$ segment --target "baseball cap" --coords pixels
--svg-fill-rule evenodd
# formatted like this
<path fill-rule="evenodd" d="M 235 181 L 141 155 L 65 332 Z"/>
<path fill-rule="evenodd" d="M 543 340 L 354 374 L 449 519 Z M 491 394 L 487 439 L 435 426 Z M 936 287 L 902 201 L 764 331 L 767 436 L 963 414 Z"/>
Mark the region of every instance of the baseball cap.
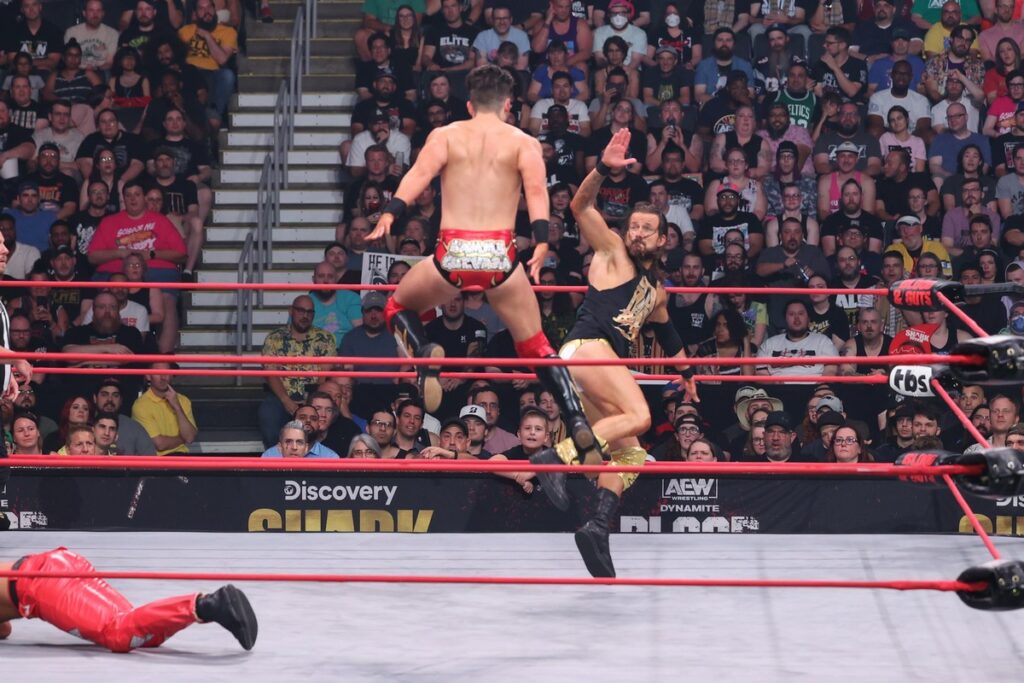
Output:
<path fill-rule="evenodd" d="M 777 23 L 770 26 L 766 29 L 766 35 L 774 32 L 778 32 L 787 33 L 787 28 L 779 23 Z"/>
<path fill-rule="evenodd" d="M 776 152 L 776 157 L 778 157 L 785 153 L 789 153 L 797 157 L 799 156 L 797 146 L 794 142 L 786 140 L 780 143 Z"/>
<path fill-rule="evenodd" d="M 464 433 L 468 433 L 468 429 L 466 423 L 462 420 L 458 418 L 448 418 L 442 423 L 441 427 L 441 431 L 449 427 L 454 425 L 460 427 Z"/>
<path fill-rule="evenodd" d="M 156 148 L 153 153 L 152 158 L 154 160 L 161 156 L 168 156 L 172 158 L 176 158 L 174 152 L 169 146 L 163 145 Z"/>
<path fill-rule="evenodd" d="M 38 147 L 38 153 L 40 154 L 45 151 L 55 151 L 59 156 L 60 152 L 60 148 L 56 143 L 52 142 L 45 142 Z"/>
<path fill-rule="evenodd" d="M 896 222 L 896 226 L 899 227 L 905 225 L 910 225 L 921 224 L 921 220 L 915 215 L 904 215 L 899 218 Z"/>
<path fill-rule="evenodd" d="M 787 431 L 793 431 L 793 426 L 787 414 L 782 411 L 772 411 L 766 419 L 765 426 L 766 430 L 774 426 L 781 427 Z"/>
<path fill-rule="evenodd" d="M 635 10 L 633 3 L 628 0 L 610 0 L 607 6 L 609 11 L 617 7 L 621 7 L 627 9 L 631 18 L 633 17 Z"/>
<path fill-rule="evenodd" d="M 903 39 L 904 40 L 909 40 L 911 37 L 909 31 L 902 28 L 898 28 L 893 30 L 891 38 L 893 40 Z M 887 1 L 889 0 L 882 0 Z"/>
<path fill-rule="evenodd" d="M 70 246 L 66 245 L 60 245 L 53 250 L 53 256 L 62 255 L 68 255 L 74 257 L 75 255 L 73 251 Z"/>
<path fill-rule="evenodd" d="M 720 196 L 726 193 L 730 193 L 739 196 L 739 191 L 729 183 L 723 182 L 717 191 L 717 196 Z"/>
<path fill-rule="evenodd" d="M 739 404 L 742 401 L 754 395 L 759 391 L 757 387 L 749 385 L 744 385 L 736 391 L 734 399 L 734 406 Z"/>
<path fill-rule="evenodd" d="M 390 78 L 397 83 L 398 81 L 397 77 L 392 69 L 386 67 L 382 68 L 378 68 L 375 73 L 373 79 L 374 81 L 378 80 L 382 78 Z"/>
<path fill-rule="evenodd" d="M 866 234 L 865 229 L 861 225 L 859 221 L 851 221 L 844 224 L 841 228 L 840 233 L 845 233 L 851 230 L 856 230 L 862 234 Z"/>
<path fill-rule="evenodd" d="M 848 141 L 844 141 L 835 148 L 835 154 L 844 153 L 851 153 L 859 155 L 860 151 L 857 145 L 853 143 Z"/>
<path fill-rule="evenodd" d="M 464 422 L 466 418 L 475 418 L 486 424 L 486 413 L 484 407 L 474 404 L 465 406 L 460 410 L 459 419 Z"/>
<path fill-rule="evenodd" d="M 843 416 L 837 412 L 827 411 L 818 418 L 817 423 L 818 427 L 829 426 L 842 426 L 846 422 Z"/>
<path fill-rule="evenodd" d="M 670 45 L 661 45 L 656 51 L 655 57 L 663 53 L 669 53 L 678 58 L 679 54 L 675 48 Z"/>
<path fill-rule="evenodd" d="M 844 409 L 842 401 L 837 397 L 833 395 L 828 395 L 819 399 L 816 409 L 816 413 L 820 414 L 824 411 L 831 411 L 839 413 Z"/>
<path fill-rule="evenodd" d="M 387 296 L 381 292 L 371 291 L 364 296 L 362 302 L 362 310 L 368 310 L 374 308 L 378 308 L 383 309 L 387 302 Z"/>

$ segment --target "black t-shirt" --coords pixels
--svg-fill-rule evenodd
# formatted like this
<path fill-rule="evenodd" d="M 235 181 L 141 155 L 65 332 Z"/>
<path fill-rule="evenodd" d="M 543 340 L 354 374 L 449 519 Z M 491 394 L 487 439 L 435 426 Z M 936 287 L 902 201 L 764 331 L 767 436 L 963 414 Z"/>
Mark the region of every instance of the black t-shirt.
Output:
<path fill-rule="evenodd" d="M 841 211 L 837 211 L 826 218 L 820 225 L 820 233 L 821 237 L 829 236 L 838 238 L 847 225 L 858 225 L 868 238 L 883 239 L 883 231 L 881 221 L 872 214 L 862 211 L 858 217 L 852 218 Z"/>
<path fill-rule="evenodd" d="M 8 99 L 8 106 L 10 114 L 10 120 L 12 124 L 27 129 L 30 133 L 35 131 L 37 120 L 48 118 L 48 110 L 46 106 L 40 103 L 32 101 L 24 106 L 18 106 L 12 101 Z"/>
<path fill-rule="evenodd" d="M 362 191 L 363 185 L 370 180 L 364 177 L 351 184 L 346 190 L 344 194 L 343 206 L 346 218 L 351 217 L 352 212 L 356 206 Z M 399 181 L 393 176 L 387 175 L 384 180 L 379 183 L 383 187 L 384 195 L 382 199 L 385 203 L 389 201 L 398 187 Z M 411 208 L 406 214 L 407 217 L 416 213 L 415 208 Z"/>
<path fill-rule="evenodd" d="M 726 218 L 721 213 L 703 217 L 696 229 L 696 237 L 698 241 L 708 239 L 712 241 L 715 253 L 720 254 L 724 252 L 724 237 L 730 230 L 738 230 L 743 233 L 745 240 L 753 234 L 764 234 L 763 224 L 753 213 L 745 212 L 738 212 L 731 218 Z"/>
<path fill-rule="evenodd" d="M 565 182 L 578 185 L 579 181 L 577 167 L 575 161 L 577 152 L 583 152 L 588 143 L 578 134 L 569 132 L 557 134 L 551 132 L 538 136 L 539 141 L 551 144 L 555 152 L 554 156 L 548 164 L 548 172 L 549 178 L 553 175 L 557 177 L 559 182 Z"/>
<path fill-rule="evenodd" d="M 158 2 L 153 4 L 155 11 L 153 22 L 155 26 L 158 30 L 172 31 L 173 29 L 170 22 L 166 2 Z M 134 12 L 137 2 L 130 0 L 122 0 L 121 5 L 118 11 L 122 14 L 130 11 Z M 176 8 L 180 11 L 184 10 L 183 3 L 179 0 L 173 0 Z M 133 16 L 130 26 L 128 30 L 136 27 L 136 21 Z M 118 17 L 113 17 L 115 26 Z M 108 20 L 112 19 L 109 15 L 110 10 L 108 8 Z"/>
<path fill-rule="evenodd" d="M 466 357 L 469 345 L 474 342 L 478 342 L 478 354 L 482 352 L 487 340 L 487 333 L 486 326 L 478 320 L 470 316 L 466 315 L 458 329 L 452 330 L 445 326 L 443 319 L 439 318 L 432 321 L 425 328 L 428 337 L 431 341 L 440 345 L 444 348 L 446 357 Z"/>
<path fill-rule="evenodd" d="M 80 313 L 84 301 L 92 299 L 98 290 L 87 288 L 70 288 L 56 287 L 51 289 L 49 297 L 52 310 L 63 307 L 67 313 L 70 320 L 77 318 Z M 83 281 L 87 279 L 76 273 L 73 281 Z M 49 268 L 49 261 L 48 254 L 43 254 L 44 264 Z M 78 342 L 64 342 L 68 343 L 80 343 Z"/>
<path fill-rule="evenodd" d="M 586 149 L 585 155 L 589 157 L 599 157 L 612 138 L 611 126 L 604 126 L 594 131 L 590 137 L 585 141 Z M 634 128 L 630 128 L 631 135 L 629 145 L 628 156 L 643 162 L 647 155 L 648 148 L 646 135 Z"/>
<path fill-rule="evenodd" d="M 65 335 L 62 342 L 63 346 L 74 345 L 88 346 L 114 343 L 123 345 L 135 354 L 143 353 L 145 349 L 142 335 L 137 328 L 122 324 L 115 333 L 108 335 L 99 334 L 94 327 L 94 322 L 87 325 L 71 327 Z M 69 391 L 93 391 L 96 383 L 94 377 L 89 376 L 63 378 Z M 121 379 L 123 396 L 136 396 L 142 390 L 142 378 L 138 376 L 126 376 Z M 125 367 L 137 367 L 137 364 L 125 364 Z"/>
<path fill-rule="evenodd" d="M 24 21 L 17 21 L 14 27 L 8 31 L 5 52 L 28 52 L 34 59 L 45 57 L 55 52 L 64 52 L 63 31 L 47 20 L 43 19 L 38 31 L 34 35 Z"/>
<path fill-rule="evenodd" d="M 1012 132 L 998 136 L 992 141 L 991 148 L 991 154 L 993 166 L 1005 164 L 1010 172 L 1013 172 L 1013 154 L 1016 148 L 1024 143 L 1024 136 L 1016 135 Z"/>
<path fill-rule="evenodd" d="M 149 103 L 143 123 L 143 131 L 153 131 L 158 137 L 164 134 L 163 121 L 168 111 L 178 106 L 166 97 L 154 97 Z M 206 117 L 204 108 L 192 94 L 192 90 L 182 93 L 185 114 L 187 121 L 192 124 L 200 127 L 205 125 Z"/>
<path fill-rule="evenodd" d="M 74 179 L 67 175 L 58 171 L 52 177 L 44 177 L 40 170 L 26 176 L 25 180 L 37 182 L 39 190 L 40 209 L 58 212 L 62 209 L 65 202 L 73 202 L 78 203 L 79 197 L 79 188 Z"/>
<path fill-rule="evenodd" d="M 152 186 L 160 189 L 163 196 L 163 201 L 161 213 L 182 216 L 188 213 L 188 207 L 198 204 L 196 184 L 181 175 L 176 175 L 170 185 L 164 186 L 152 178 Z"/>
<path fill-rule="evenodd" d="M 472 44 L 478 32 L 475 28 L 464 23 L 457 28 L 452 28 L 445 24 L 432 27 L 426 31 L 424 44 L 435 48 L 433 63 L 440 67 L 447 67 L 460 66 L 468 61 L 472 60 Z"/>
<path fill-rule="evenodd" d="M 865 61 L 851 57 L 839 68 L 849 80 L 855 83 L 859 83 L 860 87 L 852 99 L 860 101 L 866 91 L 868 71 Z M 824 92 L 835 92 L 845 99 L 846 94 L 840 89 L 834 73 L 824 62 L 819 60 L 812 68 L 811 73 L 812 80 L 823 85 Z"/>
<path fill-rule="evenodd" d="M 699 29 L 688 27 L 684 19 L 678 28 L 683 32 L 677 37 L 669 36 L 668 29 L 663 24 L 659 24 L 660 31 L 650 26 L 648 32 L 648 44 L 658 48 L 664 46 L 674 47 L 680 55 L 680 64 L 688 63 L 692 57 L 692 53 L 694 45 L 701 45 L 701 37 Z"/>
<path fill-rule="evenodd" d="M 373 82 L 381 69 L 373 60 L 365 62 L 357 60 L 356 65 L 355 88 L 365 88 L 372 91 Z M 403 93 L 408 90 L 415 90 L 415 84 L 411 70 L 403 64 L 396 63 L 394 59 L 390 59 L 387 69 L 393 73 L 397 81 L 397 93 Z"/>
<path fill-rule="evenodd" d="M 676 181 L 669 181 L 663 177 L 661 180 L 665 183 L 670 205 L 678 205 L 685 209 L 688 214 L 692 213 L 694 207 L 703 206 L 704 200 L 704 191 L 700 184 L 690 178 L 683 177 Z"/>
<path fill-rule="evenodd" d="M 361 124 L 367 129 L 378 110 L 383 111 L 390 119 L 390 127 L 394 130 L 401 130 L 403 119 L 416 119 L 416 111 L 413 105 L 402 96 L 384 104 L 379 103 L 375 98 L 371 98 L 359 102 L 353 107 L 352 122 Z"/>
<path fill-rule="evenodd" d="M 597 204 L 599 209 L 612 219 L 623 219 L 637 202 L 646 201 L 649 197 L 649 188 L 646 182 L 637 175 L 627 172 L 622 180 L 617 181 L 610 177 L 605 178 L 598 191 Z"/>
<path fill-rule="evenodd" d="M 850 324 L 845 310 L 836 306 L 830 301 L 829 309 L 823 314 L 818 313 L 811 308 L 809 310 L 809 330 L 822 334 L 830 339 L 834 335 L 845 341 L 850 338 Z"/>
<path fill-rule="evenodd" d="M 199 166 L 211 166 L 211 160 L 207 147 L 184 136 L 180 141 L 172 141 L 165 138 L 157 141 L 153 144 L 150 154 L 154 152 L 157 147 L 168 147 L 174 154 L 175 162 L 174 171 L 175 175 L 182 175 L 189 177 L 199 174 Z"/>
<path fill-rule="evenodd" d="M 698 118 L 698 128 L 709 128 L 713 135 L 729 132 L 734 129 L 736 108 L 728 97 L 722 95 L 718 95 L 707 101 L 700 111 Z"/>
<path fill-rule="evenodd" d="M 642 88 L 652 88 L 655 100 L 664 101 L 671 99 L 678 99 L 682 90 L 686 88 L 693 88 L 693 73 L 677 65 L 674 70 L 666 74 L 657 67 L 653 67 L 643 73 Z"/>
<path fill-rule="evenodd" d="M 451 122 L 466 120 L 471 118 L 465 101 L 453 96 L 449 96 L 445 103 L 448 107 Z M 427 120 L 427 109 L 431 100 L 429 99 L 420 99 L 418 104 L 417 115 L 418 127 L 417 134 L 423 133 L 423 137 L 421 142 L 418 146 L 421 147 L 426 138 L 429 133 L 429 123 Z M 516 105 L 522 103 L 513 102 L 513 110 Z M 417 147 L 415 143 L 412 147 Z"/>
<path fill-rule="evenodd" d="M 99 224 L 106 216 L 96 217 L 92 216 L 88 211 L 80 211 L 72 216 L 69 222 L 72 233 L 77 236 L 76 247 L 80 256 L 87 256 L 89 245 Z"/>
<path fill-rule="evenodd" d="M 76 159 L 88 158 L 92 159 L 97 148 L 101 146 L 111 147 L 114 151 L 118 170 L 125 171 L 133 159 L 144 163 L 147 156 L 146 145 L 139 136 L 125 132 L 120 132 L 117 138 L 112 142 L 105 139 L 99 130 L 85 137 L 76 154 Z"/>
<path fill-rule="evenodd" d="M 147 62 L 147 58 L 153 53 L 150 46 L 166 41 L 174 43 L 177 39 L 176 33 L 170 30 L 168 21 L 168 28 L 164 29 L 157 22 L 149 32 L 141 31 L 134 19 L 130 26 L 121 33 L 119 39 L 119 46 L 125 46 L 132 47 L 139 51 L 143 61 L 142 69 L 147 75 L 155 76 L 158 69 L 158 64 Z M 161 3 L 155 3 L 159 13 L 161 9 L 166 13 L 166 7 Z"/>
<path fill-rule="evenodd" d="M 32 132 L 16 125 L 8 125 L 6 129 L 0 129 L 0 151 L 8 151 L 26 142 L 30 142 L 34 143 L 32 136 Z"/>
<path fill-rule="evenodd" d="M 888 214 L 898 216 L 910 212 L 908 201 L 909 191 L 913 188 L 921 189 L 927 197 L 928 192 L 936 188 L 931 176 L 923 171 L 919 173 L 910 173 L 904 181 L 898 182 L 882 177 L 877 184 L 877 198 L 882 200 Z"/>

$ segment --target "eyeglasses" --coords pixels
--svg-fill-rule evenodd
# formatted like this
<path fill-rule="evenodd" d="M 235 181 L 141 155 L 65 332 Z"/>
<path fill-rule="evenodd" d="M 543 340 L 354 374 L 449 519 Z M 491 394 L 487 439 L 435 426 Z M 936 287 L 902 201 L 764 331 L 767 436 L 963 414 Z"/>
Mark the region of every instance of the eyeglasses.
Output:
<path fill-rule="evenodd" d="M 853 445 L 857 443 L 857 437 L 837 437 L 833 439 L 833 445 Z"/>
<path fill-rule="evenodd" d="M 296 306 L 292 306 L 292 310 L 299 314 L 306 315 L 313 315 L 316 311 L 312 308 L 304 308 Z"/>
<path fill-rule="evenodd" d="M 389 427 L 387 428 L 393 427 L 393 423 L 389 421 L 381 420 L 371 420 L 370 425 L 378 427 Z"/>
<path fill-rule="evenodd" d="M 757 444 L 763 444 L 765 440 L 763 437 L 754 437 L 756 438 L 752 438 L 752 443 Z"/>
<path fill-rule="evenodd" d="M 351 451 L 351 456 L 356 457 L 364 457 L 368 456 L 375 455 L 375 452 L 368 448 L 366 449 L 355 449 Z"/>
<path fill-rule="evenodd" d="M 677 433 L 699 433 L 700 429 L 695 426 L 684 426 L 677 429 Z"/>

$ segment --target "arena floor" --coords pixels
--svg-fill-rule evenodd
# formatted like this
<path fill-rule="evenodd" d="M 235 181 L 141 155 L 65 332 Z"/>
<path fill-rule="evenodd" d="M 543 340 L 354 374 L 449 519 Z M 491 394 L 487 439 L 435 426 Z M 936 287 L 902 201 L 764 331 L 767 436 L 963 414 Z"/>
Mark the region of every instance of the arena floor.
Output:
<path fill-rule="evenodd" d="M 259 641 L 248 654 L 217 625 L 192 626 L 159 648 L 117 656 L 36 620 L 15 622 L 11 639 L 0 642 L 4 681 L 207 681 L 211 680 L 280 681 L 658 681 L 996 681 L 1018 679 L 1024 665 L 1024 612 L 988 613 L 969 609 L 952 593 L 813 589 L 586 587 L 244 583 L 260 621 Z M 525 535 L 70 533 L 36 531 L 0 534 L 0 557 L 7 559 L 63 544 L 86 556 L 100 569 L 550 576 L 586 576 L 570 535 Z M 881 579 L 953 579 L 965 568 L 988 559 L 980 540 L 964 536 L 665 536 L 613 536 L 613 547 L 620 576 Z M 198 582 L 124 581 L 113 582 L 135 603 L 216 586 Z M 1000 538 L 997 544 L 1007 558 L 1024 558 L 1024 540 Z"/>

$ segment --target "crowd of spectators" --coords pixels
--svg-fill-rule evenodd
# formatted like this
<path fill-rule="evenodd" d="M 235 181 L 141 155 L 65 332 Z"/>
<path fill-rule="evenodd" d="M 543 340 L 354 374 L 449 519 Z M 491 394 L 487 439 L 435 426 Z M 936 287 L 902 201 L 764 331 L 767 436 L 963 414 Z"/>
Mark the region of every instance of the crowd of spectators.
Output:
<path fill-rule="evenodd" d="M 0 7 L 0 209 L 0 230 L 8 252 L 5 278 L 41 284 L 2 290 L 12 326 L 11 348 L 22 351 L 116 354 L 173 353 L 178 346 L 181 311 L 180 290 L 141 288 L 137 283 L 192 281 L 200 263 L 205 224 L 212 208 L 211 176 L 218 130 L 225 127 L 228 102 L 235 89 L 235 57 L 242 17 L 238 0 L 144 0 L 110 3 L 94 0 L 76 3 L 71 17 L 62 3 L 44 5 L 38 0 L 15 0 Z M 1 402 L 4 429 L 17 453 L 179 453 L 196 438 L 196 421 L 187 398 L 177 393 L 158 364 L 143 379 L 136 375 L 95 385 L 103 376 L 65 378 L 39 373 L 15 403 Z M 45 281 L 112 283 L 108 289 L 42 287 Z M 113 368 L 140 366 L 119 361 L 81 364 Z"/>
<path fill-rule="evenodd" d="M 397 283 L 415 260 L 432 253 L 440 224 L 440 185 L 424 190 L 388 238 L 369 244 L 366 238 L 432 129 L 467 118 L 464 77 L 473 66 L 492 62 L 510 71 L 518 84 L 506 121 L 539 138 L 547 166 L 551 208 L 550 253 L 541 284 L 584 285 L 592 253 L 567 206 L 613 133 L 628 128 L 633 166 L 604 178 L 597 205 L 613 231 L 637 202 L 652 202 L 666 217 L 670 228 L 662 260 L 666 285 L 709 286 L 708 294 L 670 294 L 669 313 L 690 355 L 707 361 L 700 374 L 752 376 L 735 394 L 735 422 L 720 430 L 670 382 L 652 409 L 654 427 L 642 437 L 653 459 L 888 461 L 915 445 L 966 448 L 974 442 L 934 401 L 891 401 L 870 415 L 845 409 L 838 384 L 807 384 L 808 404 L 786 404 L 756 384 L 757 375 L 876 375 L 889 369 L 853 359 L 914 350 L 945 354 L 972 334 L 946 311 L 922 314 L 889 306 L 885 289 L 904 277 L 956 279 L 966 284 L 1024 281 L 1024 75 L 1020 55 L 1024 24 L 1013 0 L 990 2 L 921 0 L 694 2 L 631 0 L 451 0 L 409 1 L 367 0 L 356 42 L 358 57 L 352 136 L 339 146 L 346 194 L 343 215 L 313 281 Z M 527 381 L 445 381 L 446 398 L 436 415 L 425 414 L 413 386 L 386 379 L 359 379 L 333 408 L 347 415 L 348 442 L 323 440 L 330 420 L 307 421 L 303 454 L 315 443 L 342 457 L 523 457 L 536 444 L 527 434 L 538 411 L 547 417 L 547 444 L 565 432 L 553 400 Z M 317 292 L 294 300 L 288 323 L 267 340 L 266 355 L 333 354 L 400 358 L 382 323 L 383 296 Z M 466 292 L 438 309 L 427 333 L 451 357 L 511 357 L 511 342 L 481 293 Z M 265 444 L 284 452 L 315 392 L 324 389 L 299 380 L 274 384 L 260 411 Z M 1021 394 L 988 396 L 977 387 L 956 388 L 959 404 L 997 445 L 1015 437 Z M 970 299 L 963 308 L 988 332 L 1024 335 L 1024 303 L 1009 297 Z M 582 294 L 538 294 L 545 332 L 556 349 L 570 328 Z M 807 288 L 805 296 L 716 295 L 719 286 Z M 713 359 L 805 357 L 802 366 L 716 366 Z M 662 355 L 652 333 L 644 329 L 632 352 L 639 359 Z M 532 246 L 525 211 L 516 227 L 520 260 L 529 259 Z M 823 288 L 878 289 L 879 294 L 815 295 Z M 851 362 L 822 363 L 817 358 L 840 356 Z"/>

